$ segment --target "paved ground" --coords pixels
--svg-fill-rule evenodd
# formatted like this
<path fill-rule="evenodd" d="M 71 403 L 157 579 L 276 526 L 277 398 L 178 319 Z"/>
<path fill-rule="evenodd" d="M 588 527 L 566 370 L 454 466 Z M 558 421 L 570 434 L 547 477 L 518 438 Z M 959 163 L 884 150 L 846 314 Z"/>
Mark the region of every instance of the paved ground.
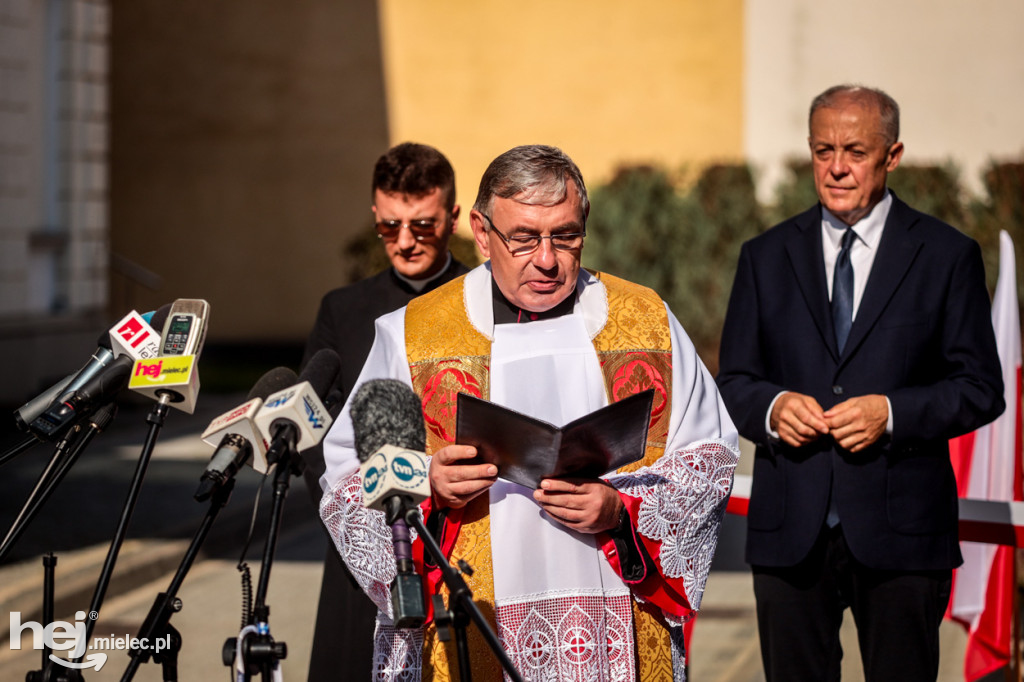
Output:
<path fill-rule="evenodd" d="M 6 639 L 10 612 L 20 612 L 22 620 L 37 619 L 41 605 L 41 552 L 57 551 L 57 619 L 72 621 L 75 610 L 87 609 L 145 432 L 146 404 L 123 410 L 113 431 L 100 435 L 17 545 L 17 554 L 0 565 L 0 682 L 24 679 L 25 672 L 40 668 L 40 653 L 30 649 L 30 641 L 16 651 Z M 243 396 L 214 396 L 201 401 L 196 416 L 171 412 L 150 466 L 129 535 L 118 562 L 114 580 L 96 626 L 95 635 L 123 637 L 136 634 L 156 595 L 166 588 L 206 508 L 190 498 L 211 451 L 196 435 L 215 416 L 244 400 Z M 239 630 L 241 595 L 238 561 L 259 479 L 250 469 L 239 474 L 239 486 L 179 593 L 185 608 L 171 619 L 184 638 L 178 678 L 190 682 L 224 681 L 228 672 L 220 661 L 223 642 Z M 743 519 L 728 517 L 692 645 L 690 679 L 696 682 L 759 682 L 764 679 L 759 658 L 750 576 L 742 562 Z M 286 519 L 270 582 L 271 627 L 274 638 L 289 645 L 283 669 L 286 680 L 305 680 L 326 539 L 316 519 L 303 483 L 295 479 L 286 506 Z M 4 468 L 0 492 L 0 530 L 7 529 L 49 455 L 40 445 Z M 958 626 L 946 626 L 943 631 L 942 682 L 960 681 L 964 636 Z M 848 621 L 844 626 L 844 680 L 862 680 L 853 628 Z M 101 672 L 88 671 L 85 680 L 120 680 L 128 661 L 126 651 L 104 650 L 110 657 Z M 247 557 L 256 582 L 269 504 L 263 497 L 256 539 Z M 134 679 L 149 682 L 163 680 L 158 664 L 144 664 Z"/>
<path fill-rule="evenodd" d="M 765 682 L 760 658 L 751 574 L 743 560 L 743 546 L 745 535 L 745 520 L 741 517 L 727 515 L 703 600 L 702 609 L 694 632 L 690 658 L 690 679 L 694 682 Z M 940 630 L 941 650 L 939 682 L 963 682 L 962 665 L 966 637 L 961 626 L 945 622 Z M 841 633 L 843 653 L 842 679 L 855 682 L 864 679 L 852 616 L 847 610 Z M 750 474 L 752 469 L 752 447 L 745 443 L 737 473 Z"/>
<path fill-rule="evenodd" d="M 31 632 L 26 630 L 25 647 L 13 650 L 8 639 L 11 612 L 18 612 L 21 622 L 41 619 L 42 553 L 56 553 L 56 620 L 73 621 L 76 610 L 87 611 L 149 427 L 145 420 L 153 404 L 145 401 L 126 404 L 110 430 L 96 437 L 0 567 L 0 681 L 23 680 L 26 672 L 41 667 L 41 653 L 31 650 Z M 197 437 L 213 417 L 244 401 L 245 395 L 202 396 L 194 416 L 171 410 L 161 432 L 93 635 L 135 635 L 158 593 L 166 589 L 209 505 L 191 499 L 212 449 Z M 219 516 L 181 590 L 184 609 L 171 619 L 184 638 L 179 678 L 183 680 L 223 680 L 229 671 L 219 662 L 223 640 L 238 633 L 242 603 L 240 577 L 235 567 L 241 554 L 262 476 L 243 468 L 231 500 Z M 288 679 L 304 679 L 326 540 L 303 482 L 293 478 L 268 593 L 273 636 L 289 644 Z M 51 446 L 38 445 L 4 466 L 0 487 L 0 530 L 5 534 L 50 456 Z M 255 535 L 247 556 L 256 583 L 269 518 L 271 486 L 267 483 L 260 502 Z M 120 679 L 128 661 L 126 652 L 106 651 L 111 657 L 99 673 L 88 671 L 87 680 Z M 160 667 L 151 663 L 142 667 L 135 679 L 161 681 Z M 17 439 L 14 433 L 0 431 L 0 453 Z"/>
<path fill-rule="evenodd" d="M 712 571 L 705 594 L 703 609 L 694 632 L 690 664 L 690 679 L 694 682 L 764 682 L 757 637 L 752 584 L 749 572 Z M 961 627 L 944 622 L 940 632 L 942 647 L 939 682 L 959 682 L 963 680 L 962 665 L 965 636 Z M 860 662 L 852 618 L 847 611 L 842 632 L 842 646 L 845 653 L 842 672 L 842 680 L 855 681 L 865 679 Z"/>

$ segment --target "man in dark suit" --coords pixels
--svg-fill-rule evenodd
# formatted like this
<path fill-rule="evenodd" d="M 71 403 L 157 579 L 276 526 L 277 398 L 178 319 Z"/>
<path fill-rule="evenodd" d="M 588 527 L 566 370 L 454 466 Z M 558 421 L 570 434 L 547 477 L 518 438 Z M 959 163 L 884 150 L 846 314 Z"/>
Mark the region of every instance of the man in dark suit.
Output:
<path fill-rule="evenodd" d="M 341 360 L 341 372 L 335 385 L 341 396 L 335 396 L 338 406 L 345 402 L 373 344 L 375 318 L 405 306 L 411 300 L 469 271 L 453 258 L 447 247 L 460 213 L 455 200 L 455 180 L 453 168 L 441 152 L 424 144 L 404 143 L 394 147 L 378 159 L 374 170 L 372 189 L 376 230 L 392 266 L 369 278 L 329 292 L 323 297 L 313 330 L 307 342 L 303 365 L 321 348 L 335 349 Z M 312 682 L 343 679 L 371 680 L 375 606 L 354 583 L 334 547 L 328 547 L 308 679 Z M 325 468 L 321 447 L 303 452 L 306 465 L 305 479 L 317 504 L 322 494 L 318 480 Z"/>
<path fill-rule="evenodd" d="M 956 488 L 946 441 L 991 421 L 1003 411 L 1003 390 L 979 245 L 950 226 L 908 207 L 886 188 L 886 175 L 897 167 L 902 155 L 897 104 L 881 90 L 839 85 L 820 94 L 811 105 L 809 143 L 819 204 L 743 245 L 722 337 L 718 385 L 741 434 L 757 444 L 748 520 L 747 561 L 752 565 L 763 663 L 767 680 L 839 680 L 841 653 L 838 635 L 844 609 L 850 606 L 856 625 L 867 680 L 936 680 L 939 654 L 938 628 L 950 594 L 951 570 L 960 564 Z"/>

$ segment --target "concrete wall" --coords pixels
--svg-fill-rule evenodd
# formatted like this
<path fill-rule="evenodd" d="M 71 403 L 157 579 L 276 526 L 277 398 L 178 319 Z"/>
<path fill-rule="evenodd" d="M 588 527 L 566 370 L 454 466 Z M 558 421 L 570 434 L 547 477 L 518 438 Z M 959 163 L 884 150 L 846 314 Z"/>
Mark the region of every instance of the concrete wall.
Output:
<path fill-rule="evenodd" d="M 206 298 L 211 304 L 210 341 L 298 341 L 309 333 L 321 294 L 344 281 L 341 245 L 355 230 L 370 229 L 370 168 L 388 143 L 376 5 L 372 0 L 222 0 L 122 0 L 113 2 L 111 94 L 112 240 L 114 254 L 131 270 L 139 266 L 155 276 L 158 290 L 149 290 L 121 272 L 113 274 L 115 307 L 148 310 L 180 297 Z"/>
<path fill-rule="evenodd" d="M 84 363 L 96 345 L 107 300 L 107 42 L 109 15 L 106 0 L 13 0 L 0 4 L 0 359 L 0 402 L 16 402 Z"/>

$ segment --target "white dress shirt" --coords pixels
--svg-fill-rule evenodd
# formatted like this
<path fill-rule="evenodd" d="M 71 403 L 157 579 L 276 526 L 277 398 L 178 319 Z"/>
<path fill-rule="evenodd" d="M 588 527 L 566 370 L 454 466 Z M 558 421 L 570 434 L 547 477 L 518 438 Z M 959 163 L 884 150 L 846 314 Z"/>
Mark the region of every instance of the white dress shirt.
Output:
<path fill-rule="evenodd" d="M 852 227 L 856 236 L 851 246 L 850 257 L 854 272 L 854 287 L 852 319 L 855 320 L 866 287 L 866 283 L 878 249 L 882 234 L 892 203 L 892 194 L 886 189 L 884 196 L 866 216 L 852 226 L 848 226 L 823 206 L 821 224 L 823 257 L 825 269 L 828 297 L 831 302 L 835 265 L 841 246 L 842 237 L 848 227 Z M 784 391 L 776 395 L 768 407 L 765 422 L 766 431 L 773 439 L 779 439 L 778 433 L 771 428 L 770 421 L 773 407 Z M 888 411 L 886 433 L 891 435 L 893 424 L 891 403 L 886 395 Z"/>
<path fill-rule="evenodd" d="M 884 197 L 867 215 L 852 227 L 856 236 L 851 246 L 850 257 L 854 272 L 854 287 L 852 319 L 855 320 L 870 271 L 876 255 L 883 230 L 892 202 L 892 195 L 886 190 Z M 848 226 L 823 207 L 821 224 L 823 255 L 829 299 L 831 301 L 835 265 L 841 246 L 842 237 Z"/>

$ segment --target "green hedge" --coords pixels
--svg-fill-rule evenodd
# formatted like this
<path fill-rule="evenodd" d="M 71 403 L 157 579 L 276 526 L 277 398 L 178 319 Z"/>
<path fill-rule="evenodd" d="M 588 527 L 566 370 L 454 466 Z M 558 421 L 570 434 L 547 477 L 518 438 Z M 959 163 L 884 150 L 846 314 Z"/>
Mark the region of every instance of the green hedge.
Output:
<path fill-rule="evenodd" d="M 681 187 L 665 169 L 649 166 L 622 167 L 608 184 L 591 189 L 592 205 L 583 257 L 584 265 L 612 273 L 654 288 L 667 301 L 684 326 L 709 369 L 716 371 L 719 338 L 741 243 L 771 225 L 807 209 L 817 201 L 809 161 L 794 161 L 788 165 L 789 177 L 777 188 L 775 204 L 763 207 L 756 201 L 750 169 L 745 165 L 714 165 L 705 169 L 690 187 Z M 998 231 L 1005 228 L 1014 239 L 1020 272 L 1024 247 L 1024 162 L 1003 162 L 990 164 L 983 173 L 985 197 L 974 197 L 964 190 L 954 165 L 903 165 L 890 175 L 889 186 L 908 204 L 948 222 L 975 238 L 982 246 L 990 289 L 998 276 Z M 1019 298 L 1024 302 L 1024 292 L 1018 276 Z"/>
<path fill-rule="evenodd" d="M 688 190 L 680 191 L 665 170 L 648 166 L 622 168 L 607 185 L 596 187 L 591 193 L 592 204 L 583 256 L 583 265 L 618 275 L 653 288 L 666 300 L 685 328 L 701 356 L 713 371 L 717 364 L 718 342 L 740 245 L 764 229 L 762 210 L 756 200 L 751 172 L 747 166 L 714 165 L 706 169 Z"/>

